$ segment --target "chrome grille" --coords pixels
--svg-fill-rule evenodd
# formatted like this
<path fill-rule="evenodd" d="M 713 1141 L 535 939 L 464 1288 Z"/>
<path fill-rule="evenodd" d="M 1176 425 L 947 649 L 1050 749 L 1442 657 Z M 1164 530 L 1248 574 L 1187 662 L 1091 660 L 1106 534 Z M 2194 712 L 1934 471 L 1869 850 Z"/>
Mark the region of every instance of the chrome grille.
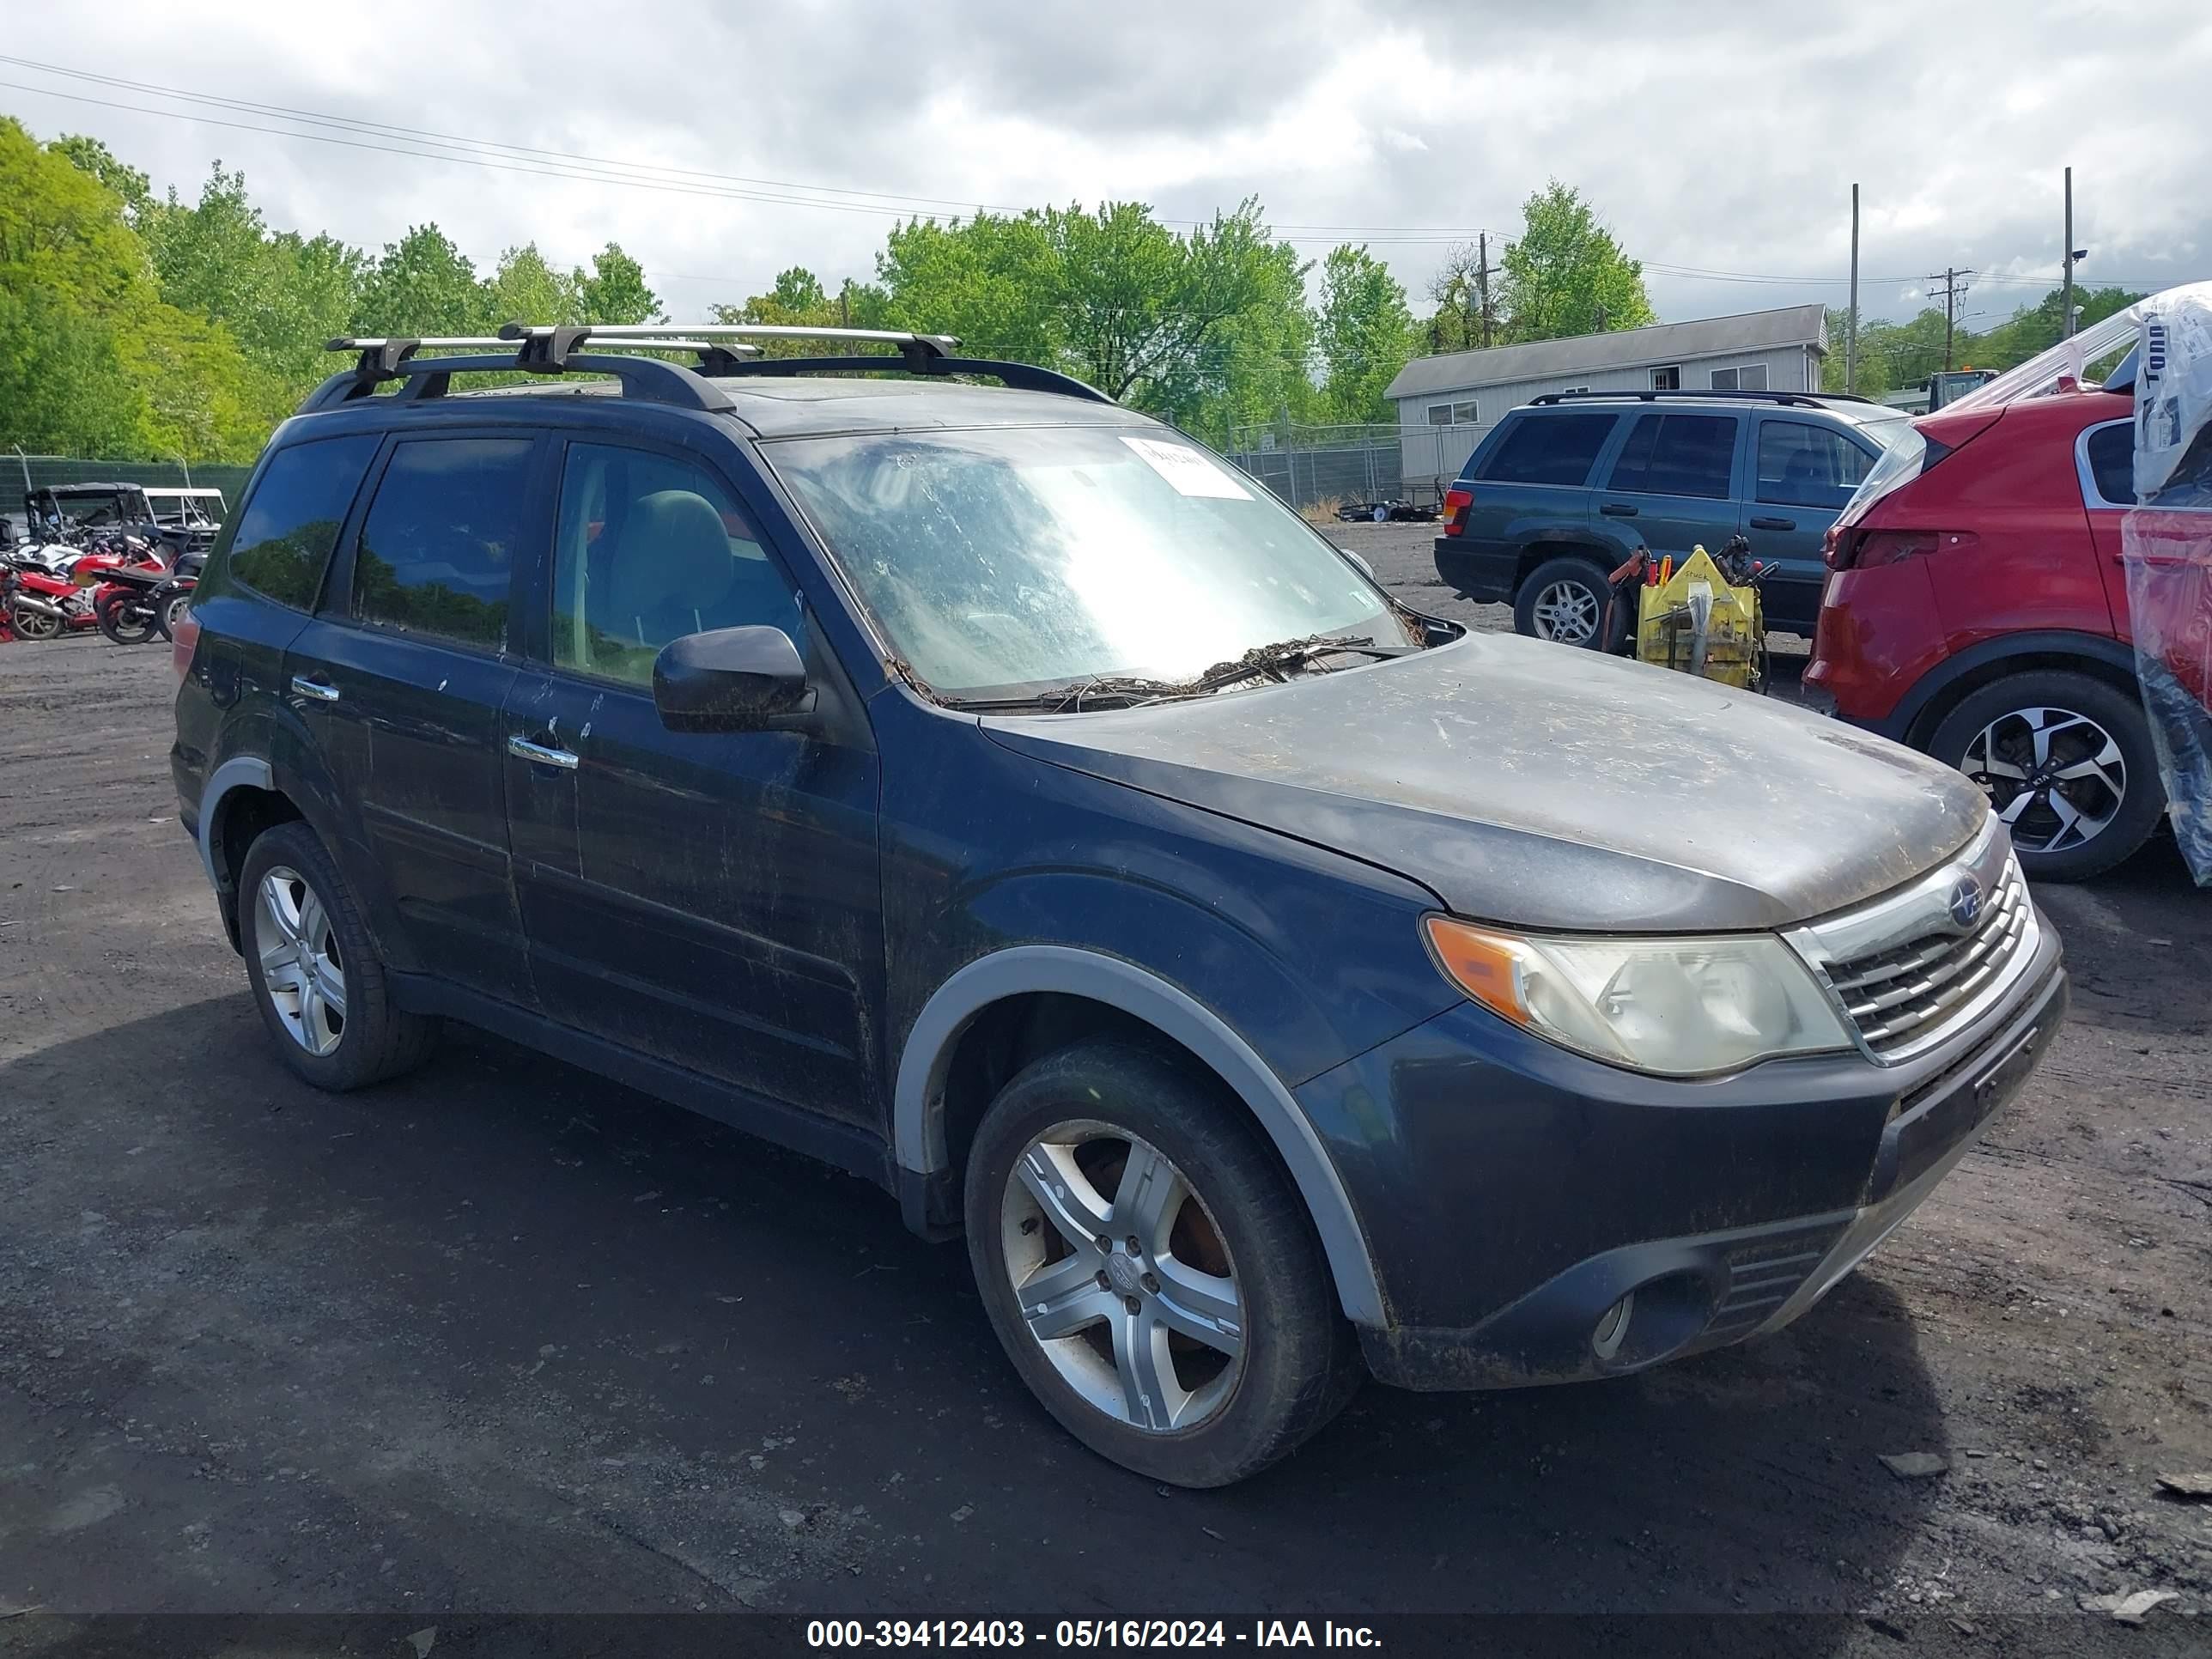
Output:
<path fill-rule="evenodd" d="M 2027 908 L 2024 886 L 2014 865 L 2008 860 L 1999 884 L 1972 933 L 1931 933 L 1889 950 L 1832 964 L 1828 970 L 1831 986 L 1843 1002 L 1847 1015 L 1869 1048 L 1887 1054 L 1942 1028 L 1949 1014 L 1969 1003 L 1999 978 L 2027 934 Z"/>
<path fill-rule="evenodd" d="M 1785 937 L 1820 975 L 1869 1056 L 1885 1062 L 1899 1061 L 1931 1048 L 1986 1009 L 2033 957 L 2038 921 L 2023 879 L 2002 830 L 1993 818 L 1960 857 L 1899 891 L 1858 908 L 1790 932 Z M 1978 885 L 1982 896 L 1979 911 L 1961 923 L 1951 911 L 1952 900 L 1968 884 Z"/>

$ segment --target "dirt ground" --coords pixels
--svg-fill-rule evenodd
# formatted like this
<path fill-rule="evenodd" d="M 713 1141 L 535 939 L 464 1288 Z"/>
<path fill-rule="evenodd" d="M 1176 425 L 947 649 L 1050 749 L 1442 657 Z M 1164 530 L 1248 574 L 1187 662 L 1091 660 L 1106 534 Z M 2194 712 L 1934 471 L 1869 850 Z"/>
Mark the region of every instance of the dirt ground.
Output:
<path fill-rule="evenodd" d="M 464 1034 L 424 1073 L 363 1096 L 321 1097 L 293 1081 L 267 1048 L 170 793 L 167 653 L 91 639 L 0 650 L 0 1645 L 82 1651 L 81 1615 L 110 1612 L 465 1613 L 760 1608 L 866 1618 L 999 1613 L 1309 1617 L 1502 1611 L 1800 1613 L 1777 1651 L 2201 1652 L 2212 1644 L 2212 1505 L 2160 1495 L 2159 1474 L 2212 1470 L 2212 913 L 2163 842 L 2097 885 L 2037 892 L 2066 942 L 2075 1000 L 2051 1059 L 1930 1202 L 1827 1301 L 1782 1336 L 1624 1381 L 1503 1395 L 1417 1395 L 1370 1386 L 1338 1423 L 1286 1465 L 1226 1492 L 1173 1493 L 1099 1462 L 1056 1431 L 1003 1363 L 971 1291 L 962 1249 L 918 1243 L 874 1189 L 546 1060 Z M 1425 526 L 1345 528 L 1408 600 L 1497 624 L 1434 586 Z M 2131 1630 L 2083 1601 L 2142 1589 L 2176 1593 Z M 1933 1453 L 1943 1471 L 1905 1480 L 1881 1459 Z"/>

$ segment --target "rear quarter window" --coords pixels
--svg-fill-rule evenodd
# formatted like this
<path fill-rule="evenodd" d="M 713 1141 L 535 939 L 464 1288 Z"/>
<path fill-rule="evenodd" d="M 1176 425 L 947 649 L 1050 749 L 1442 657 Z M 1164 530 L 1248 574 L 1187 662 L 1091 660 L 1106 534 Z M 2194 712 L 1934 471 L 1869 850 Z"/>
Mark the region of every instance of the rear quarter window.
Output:
<path fill-rule="evenodd" d="M 274 601 L 304 611 L 313 608 L 331 551 L 380 440 L 372 434 L 307 441 L 289 446 L 270 458 L 238 514 L 228 557 L 227 573 L 233 580 Z"/>
<path fill-rule="evenodd" d="M 1488 482 L 1582 486 L 1585 482 L 1619 416 L 1614 413 L 1576 411 L 1522 415 L 1510 423 L 1493 452 L 1483 462 L 1477 477 Z"/>

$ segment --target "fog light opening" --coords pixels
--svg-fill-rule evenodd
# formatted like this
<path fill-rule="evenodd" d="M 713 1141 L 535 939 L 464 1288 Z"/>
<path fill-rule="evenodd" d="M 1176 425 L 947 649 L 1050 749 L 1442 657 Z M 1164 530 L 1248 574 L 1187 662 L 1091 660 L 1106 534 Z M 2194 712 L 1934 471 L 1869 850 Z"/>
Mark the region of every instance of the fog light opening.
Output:
<path fill-rule="evenodd" d="M 1611 1306 L 1601 1317 L 1592 1333 L 1591 1346 L 1595 1357 L 1601 1362 L 1611 1362 L 1616 1358 L 1627 1333 L 1634 1309 L 1635 1293 L 1632 1291 Z"/>

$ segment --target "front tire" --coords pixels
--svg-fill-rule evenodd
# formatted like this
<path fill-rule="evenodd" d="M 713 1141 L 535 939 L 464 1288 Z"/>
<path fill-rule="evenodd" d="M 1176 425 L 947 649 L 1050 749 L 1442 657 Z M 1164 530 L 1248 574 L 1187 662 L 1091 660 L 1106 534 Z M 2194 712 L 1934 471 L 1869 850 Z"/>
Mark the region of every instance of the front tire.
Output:
<path fill-rule="evenodd" d="M 1526 635 L 1580 647 L 1611 651 L 1616 647 L 1625 629 L 1622 607 L 1613 605 L 1607 572 L 1593 559 L 1578 556 L 1562 556 L 1543 562 L 1518 586 L 1514 600 L 1516 631 Z"/>
<path fill-rule="evenodd" d="M 1929 743 L 1929 753 L 1979 782 L 2010 830 L 2023 872 L 2032 880 L 2076 882 L 2104 873 L 2142 848 L 2166 805 L 2153 739 L 2140 701 L 2100 679 L 2075 672 L 2034 670 L 2007 677 L 1968 696 L 1938 724 Z"/>
<path fill-rule="evenodd" d="M 12 611 L 12 624 L 17 635 L 26 640 L 46 641 L 58 637 L 64 626 L 61 619 L 46 612 L 18 605 Z"/>
<path fill-rule="evenodd" d="M 258 837 L 248 848 L 239 880 L 240 938 L 256 1004 L 286 1066 L 315 1087 L 341 1093 L 395 1077 L 420 1066 L 435 1046 L 438 1022 L 397 1009 L 391 1003 L 382 968 L 352 896 L 321 842 L 303 822 L 277 824 Z"/>
<path fill-rule="evenodd" d="M 1085 1042 L 1034 1062 L 1007 1084 L 984 1117 L 969 1155 L 964 1211 L 971 1259 L 986 1312 L 1015 1367 L 1061 1425 L 1103 1457 L 1157 1480 L 1194 1488 L 1231 1485 L 1287 1455 L 1324 1425 L 1349 1399 L 1362 1374 L 1355 1337 L 1338 1309 L 1326 1261 L 1302 1202 L 1279 1162 L 1240 1109 L 1170 1056 L 1121 1039 Z"/>

